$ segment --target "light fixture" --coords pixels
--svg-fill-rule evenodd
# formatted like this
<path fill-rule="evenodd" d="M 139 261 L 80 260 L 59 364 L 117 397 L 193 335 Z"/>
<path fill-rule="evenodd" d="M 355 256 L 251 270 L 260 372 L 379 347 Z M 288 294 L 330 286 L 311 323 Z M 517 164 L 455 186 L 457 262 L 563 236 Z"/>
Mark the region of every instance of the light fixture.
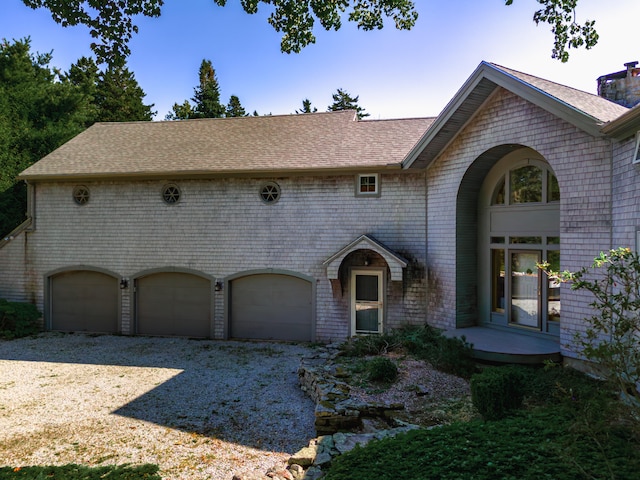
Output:
<path fill-rule="evenodd" d="M 214 288 L 215 291 L 218 292 L 222 290 L 223 286 L 223 282 L 221 281 L 216 281 Z"/>
<path fill-rule="evenodd" d="M 129 280 L 125 278 L 121 278 L 119 286 L 120 286 L 120 289 L 127 289 L 129 285 L 128 281 Z"/>

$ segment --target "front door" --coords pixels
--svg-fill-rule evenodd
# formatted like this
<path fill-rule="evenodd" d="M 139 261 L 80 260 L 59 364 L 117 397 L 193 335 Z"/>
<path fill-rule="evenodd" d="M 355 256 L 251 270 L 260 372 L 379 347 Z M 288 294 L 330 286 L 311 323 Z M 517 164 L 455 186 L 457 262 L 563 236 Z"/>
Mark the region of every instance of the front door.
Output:
<path fill-rule="evenodd" d="M 375 334 L 382 333 L 383 329 L 384 306 L 383 271 L 371 270 L 353 270 L 351 276 L 351 302 L 352 334 Z"/>
<path fill-rule="evenodd" d="M 540 328 L 540 279 L 539 270 L 537 266 L 541 261 L 541 253 L 533 251 L 511 251 L 510 272 L 511 270 L 510 301 L 511 311 L 510 322 L 515 325 L 527 327 Z"/>

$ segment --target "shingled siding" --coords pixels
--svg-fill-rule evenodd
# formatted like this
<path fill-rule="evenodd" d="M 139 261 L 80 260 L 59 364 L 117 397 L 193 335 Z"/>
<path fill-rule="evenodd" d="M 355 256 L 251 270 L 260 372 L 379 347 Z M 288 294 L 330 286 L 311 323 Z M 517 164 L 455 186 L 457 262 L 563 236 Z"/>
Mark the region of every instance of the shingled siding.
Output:
<path fill-rule="evenodd" d="M 594 138 L 540 108 L 501 88 L 487 103 L 473 120 L 428 170 L 427 187 L 428 209 L 427 229 L 428 233 L 427 254 L 428 282 L 428 322 L 443 328 L 455 328 L 458 319 L 456 291 L 456 214 L 455 204 L 463 176 L 474 161 L 490 148 L 505 144 L 516 144 L 529 147 L 540 153 L 552 167 L 558 179 L 561 192 L 560 220 L 561 242 L 561 268 L 573 270 L 591 263 L 596 253 L 611 246 L 611 143 L 607 140 Z M 582 328 L 582 319 L 589 314 L 588 297 L 563 287 L 562 294 L 561 344 L 564 355 L 574 355 L 563 347 L 570 343 L 574 330 Z M 470 291 L 466 294 L 472 297 L 477 293 Z"/>
<path fill-rule="evenodd" d="M 355 176 L 351 174 L 331 177 L 243 178 L 171 181 L 179 186 L 183 195 L 176 205 L 166 205 L 160 196 L 164 181 L 79 182 L 90 189 L 90 202 L 80 207 L 72 200 L 73 183 L 40 183 L 36 185 L 37 229 L 29 234 L 24 252 L 18 243 L 0 250 L 0 263 L 13 265 L 18 276 L 20 263 L 24 260 L 36 281 L 24 292 L 11 286 L 4 272 L 0 276 L 0 298 L 10 291 L 13 297 L 33 298 L 42 309 L 46 274 L 60 269 L 82 265 L 109 270 L 129 280 L 150 269 L 185 269 L 200 272 L 220 280 L 247 271 L 270 269 L 294 272 L 316 278 L 316 334 L 318 341 L 345 338 L 349 332 L 348 289 L 333 289 L 322 262 L 362 234 L 370 234 L 412 262 L 405 273 L 404 285 L 388 282 L 387 326 L 424 322 L 425 289 L 422 277 L 425 261 L 425 187 L 424 172 L 381 175 L 381 193 L 380 197 L 364 198 L 354 196 Z M 225 290 L 215 293 L 215 337 L 222 338 L 226 333 Z M 259 189 L 266 180 L 278 182 L 282 192 L 279 202 L 265 205 L 258 196 Z M 131 332 L 131 288 L 122 290 L 122 333 Z"/>
<path fill-rule="evenodd" d="M 614 222 L 612 247 L 628 247 L 634 249 L 640 249 L 636 239 L 637 232 L 640 231 L 640 200 L 637 194 L 640 189 L 640 165 L 633 165 L 633 156 L 635 152 L 635 135 L 620 142 L 615 142 L 613 150 L 614 163 L 613 168 L 613 187 L 615 194 L 613 201 L 613 214 Z"/>

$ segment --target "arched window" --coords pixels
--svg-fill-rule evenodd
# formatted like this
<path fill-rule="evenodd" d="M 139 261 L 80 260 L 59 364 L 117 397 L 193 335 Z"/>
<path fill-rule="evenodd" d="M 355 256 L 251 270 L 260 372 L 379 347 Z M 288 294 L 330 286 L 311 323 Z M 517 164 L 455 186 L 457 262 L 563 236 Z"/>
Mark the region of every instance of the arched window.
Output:
<path fill-rule="evenodd" d="M 551 170 L 537 165 L 528 164 L 522 166 L 516 167 L 508 171 L 497 183 L 492 198 L 491 205 L 506 205 L 507 199 L 509 205 L 556 202 L 560 200 L 560 193 L 557 179 Z"/>

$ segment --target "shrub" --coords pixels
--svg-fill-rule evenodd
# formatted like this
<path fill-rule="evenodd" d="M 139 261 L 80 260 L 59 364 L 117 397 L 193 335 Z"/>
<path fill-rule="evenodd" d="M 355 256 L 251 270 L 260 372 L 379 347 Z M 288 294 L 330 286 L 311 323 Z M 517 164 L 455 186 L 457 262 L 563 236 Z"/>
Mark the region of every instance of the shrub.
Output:
<path fill-rule="evenodd" d="M 386 357 L 375 357 L 367 363 L 366 367 L 367 377 L 369 381 L 376 382 L 392 383 L 397 378 L 398 372 L 396 364 Z"/>
<path fill-rule="evenodd" d="M 13 480 L 17 479 L 34 480 L 44 479 L 61 480 L 99 480 L 107 478 L 113 480 L 162 480 L 158 473 L 159 469 L 157 465 L 148 464 L 137 466 L 122 465 L 90 467 L 72 464 L 60 466 L 40 466 L 18 467 L 0 467 L 0 480 Z"/>
<path fill-rule="evenodd" d="M 489 367 L 480 373 L 471 376 L 471 391 L 473 404 L 485 420 L 498 420 L 504 418 L 513 411 L 521 408 L 523 402 L 526 373 L 523 367 L 509 366 Z"/>
<path fill-rule="evenodd" d="M 609 380 L 613 382 L 632 410 L 632 417 L 640 422 L 640 339 L 640 257 L 628 248 L 617 248 L 606 253 L 601 252 L 595 259 L 591 267 L 585 267 L 576 272 L 552 272 L 547 262 L 539 266 L 553 279 L 571 284 L 572 290 L 585 290 L 591 293 L 595 299 L 589 305 L 595 309 L 594 315 L 585 319 L 586 325 L 585 331 L 575 333 L 574 344 L 580 354 L 602 366 Z"/>
<path fill-rule="evenodd" d="M 10 302 L 0 298 L 0 338 L 11 339 L 32 335 L 40 331 L 39 319 L 41 314 L 34 305 L 28 303 L 14 302 Z"/>

